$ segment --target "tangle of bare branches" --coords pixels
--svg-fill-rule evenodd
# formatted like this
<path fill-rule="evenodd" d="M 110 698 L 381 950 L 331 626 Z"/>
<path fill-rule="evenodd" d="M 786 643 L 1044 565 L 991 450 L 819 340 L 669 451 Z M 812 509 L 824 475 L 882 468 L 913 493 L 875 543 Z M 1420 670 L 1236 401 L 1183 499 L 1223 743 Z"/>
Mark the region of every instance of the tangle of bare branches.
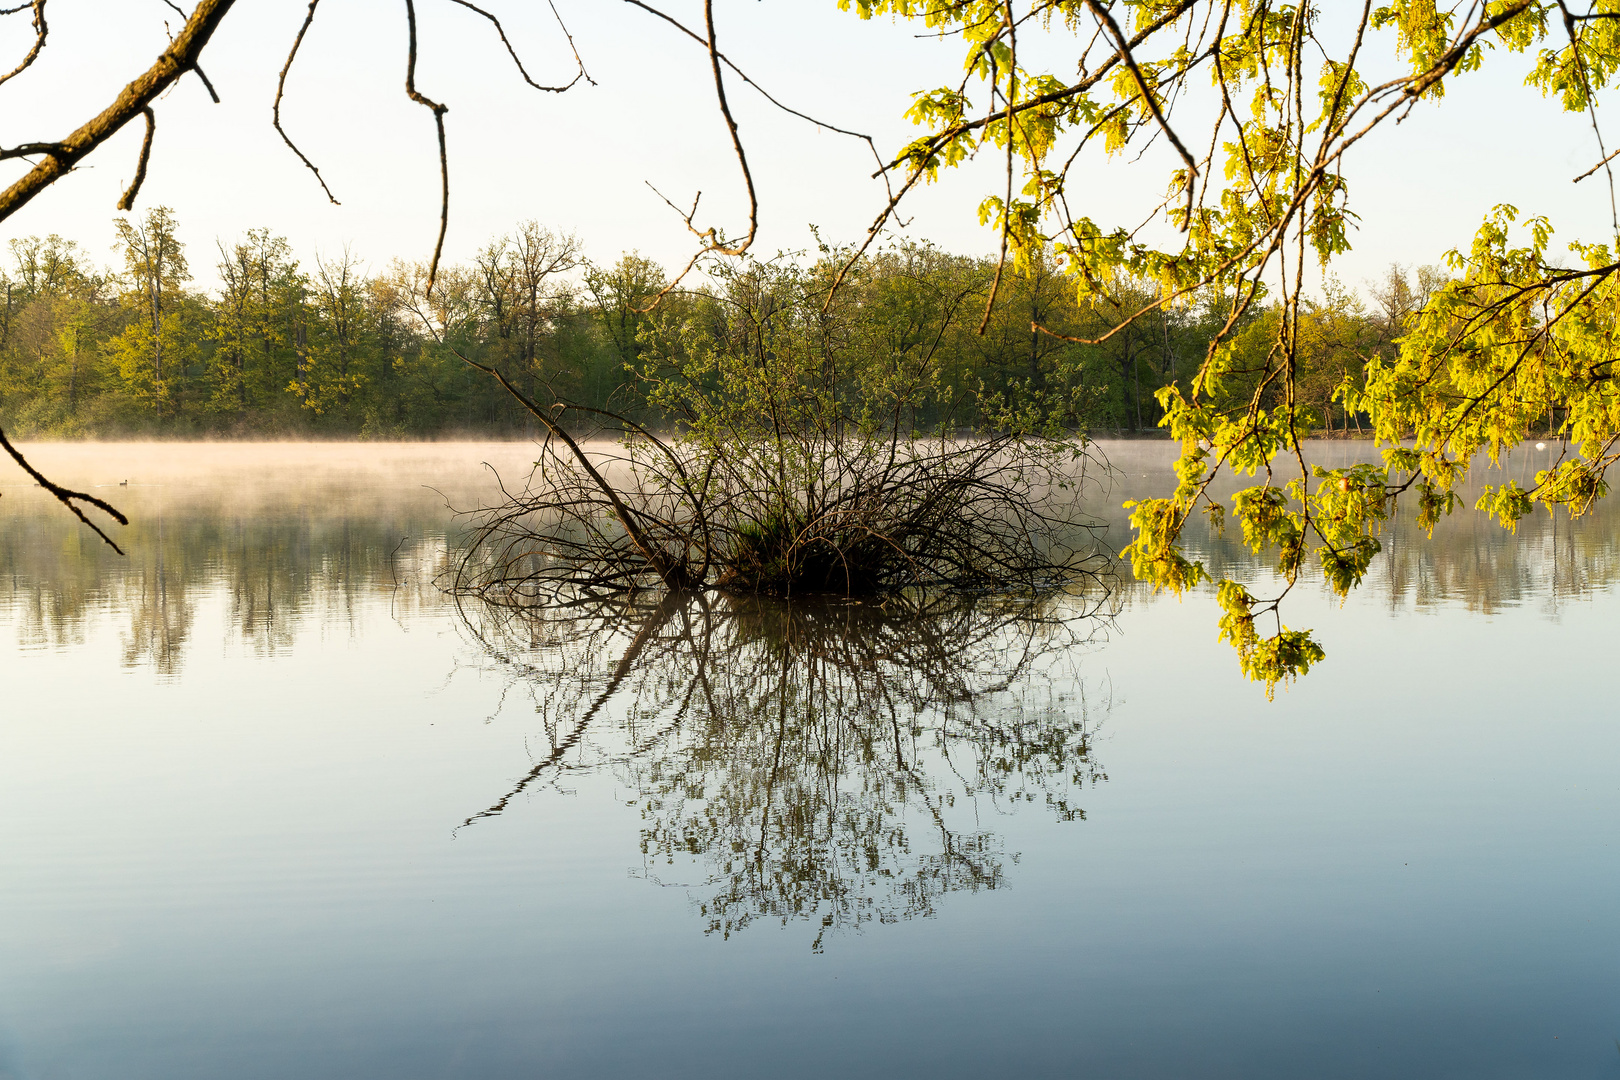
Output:
<path fill-rule="evenodd" d="M 566 787 L 572 778 L 609 769 L 643 808 L 643 877 L 660 884 L 676 860 L 698 872 L 707 932 L 736 933 L 760 919 L 815 926 L 812 950 L 820 951 L 828 935 L 872 921 L 927 917 L 950 892 L 992 890 L 1004 885 L 1011 866 L 1003 840 L 983 822 L 1034 803 L 1061 821 L 1082 820 L 1084 790 L 1108 778 L 1095 756 L 1094 739 L 1109 706 L 1109 694 L 1088 692 L 1075 660 L 1099 625 L 1059 598 L 1044 603 L 961 597 L 921 604 L 783 603 L 759 598 L 669 594 L 567 608 L 463 608 L 464 629 L 506 689 L 529 697 L 537 725 L 531 764 L 495 799 L 456 827 L 487 825 L 525 797 Z"/>

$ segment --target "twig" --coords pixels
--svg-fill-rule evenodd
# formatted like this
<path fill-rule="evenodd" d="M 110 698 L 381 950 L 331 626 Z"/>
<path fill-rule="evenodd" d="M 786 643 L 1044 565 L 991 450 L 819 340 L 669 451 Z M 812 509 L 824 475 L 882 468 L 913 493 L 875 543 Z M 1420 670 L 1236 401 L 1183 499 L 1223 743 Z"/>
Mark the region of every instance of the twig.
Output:
<path fill-rule="evenodd" d="M 737 123 L 730 109 L 725 91 L 720 59 L 717 48 L 713 10 L 713 0 L 705 0 L 705 22 L 707 34 L 707 43 L 719 106 L 726 123 L 745 183 L 749 204 L 749 231 L 740 244 L 723 245 L 717 237 L 712 249 L 715 253 L 736 256 L 746 252 L 756 236 L 758 227 L 758 201 L 753 178 L 740 137 Z"/>
<path fill-rule="evenodd" d="M 63 149 L 63 144 L 57 143 L 26 143 L 12 148 L 0 149 L 0 160 L 32 156 L 42 154 L 51 154 L 59 152 Z"/>
<path fill-rule="evenodd" d="M 49 492 L 89 527 L 120 555 L 126 554 L 103 530 L 88 518 L 73 501 L 78 500 L 101 509 L 122 525 L 129 525 L 128 518 L 113 506 L 95 496 L 65 488 L 52 482 L 31 465 L 0 429 L 0 444 L 16 463 L 21 467 L 43 488 Z"/>
<path fill-rule="evenodd" d="M 732 61 L 722 53 L 718 55 L 719 59 L 745 82 L 778 109 L 823 128 L 866 141 L 876 154 L 875 145 L 871 136 L 842 128 L 802 112 L 783 103 L 768 92 Z M 707 46 L 705 39 L 666 13 L 640 0 L 624 0 L 667 22 L 700 45 Z"/>
<path fill-rule="evenodd" d="M 413 101 L 432 110 L 436 127 L 441 173 L 441 205 L 440 226 L 427 276 L 426 292 L 432 293 L 448 227 L 449 182 L 445 127 L 443 117 L 449 106 L 434 101 L 419 92 L 415 85 L 415 70 L 417 59 L 417 33 L 414 0 L 405 0 L 408 31 L 408 56 L 405 86 L 407 96 Z"/>
<path fill-rule="evenodd" d="M 740 136 L 738 125 L 730 109 L 724 85 L 722 62 L 731 67 L 730 61 L 724 61 L 717 48 L 713 12 L 713 0 L 704 0 L 706 38 L 702 41 L 709 54 L 719 108 L 725 121 L 744 181 L 749 207 L 749 227 L 740 243 L 729 243 L 715 226 L 701 231 L 691 221 L 696 209 L 696 199 L 692 214 L 684 216 L 687 227 L 703 241 L 703 245 L 692 257 L 687 264 L 641 311 L 650 311 L 689 274 L 705 254 L 740 256 L 748 251 L 757 235 L 759 203 L 753 177 Z M 660 12 L 638 3 L 641 7 L 663 17 Z"/>
<path fill-rule="evenodd" d="M 30 67 L 40 54 L 46 42 L 48 30 L 44 12 L 46 0 L 33 0 L 31 5 L 25 4 L 15 8 L 7 9 L 0 14 L 13 14 L 31 6 L 34 12 L 32 21 L 36 34 L 35 42 L 21 63 L 9 73 L 0 77 L 0 84 L 4 84 Z"/>
<path fill-rule="evenodd" d="M 199 65 L 194 62 L 191 69 L 199 78 L 203 83 L 214 104 L 220 104 L 221 100 L 213 85 Z"/>
<path fill-rule="evenodd" d="M 1571 183 L 1577 183 L 1589 177 L 1610 163 L 1615 157 L 1620 156 L 1620 149 L 1610 153 L 1588 170 L 1573 179 Z"/>
<path fill-rule="evenodd" d="M 142 110 L 146 123 L 144 136 L 136 167 L 134 178 L 118 202 L 117 209 L 124 212 L 130 211 L 133 207 L 135 199 L 145 179 L 155 130 L 155 114 L 149 106 Z"/>
<path fill-rule="evenodd" d="M 283 98 L 286 79 L 306 33 L 312 23 L 320 0 L 310 0 L 307 13 L 280 72 L 272 111 L 274 128 L 286 144 L 313 174 L 333 205 L 341 205 L 329 188 L 319 170 L 290 138 L 282 126 L 280 115 L 280 106 Z"/>
<path fill-rule="evenodd" d="M 528 74 L 518 54 L 508 39 L 498 17 L 466 0 L 450 0 L 455 3 L 477 13 L 492 23 L 524 81 L 531 87 L 545 92 L 562 93 L 570 89 L 582 78 L 592 85 L 598 85 L 589 76 L 572 38 L 554 4 L 550 4 L 552 12 L 564 34 L 576 59 L 577 69 L 575 76 L 566 84 L 555 86 L 538 84 Z"/>

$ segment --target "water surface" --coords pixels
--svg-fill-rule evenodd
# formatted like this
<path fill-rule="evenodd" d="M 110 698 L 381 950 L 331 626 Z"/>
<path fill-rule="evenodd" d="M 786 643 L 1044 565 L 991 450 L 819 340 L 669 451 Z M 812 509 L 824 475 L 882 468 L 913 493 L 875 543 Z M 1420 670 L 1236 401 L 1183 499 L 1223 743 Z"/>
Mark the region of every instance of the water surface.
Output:
<path fill-rule="evenodd" d="M 1616 510 L 1571 523 L 1538 513 L 1513 537 L 1469 516 L 1444 523 L 1431 542 L 1397 522 L 1365 588 L 1342 606 L 1312 585 L 1290 602 L 1289 625 L 1315 627 L 1329 659 L 1269 705 L 1216 638 L 1212 598 L 1164 599 L 1123 587 L 1115 622 L 1062 621 L 1086 600 L 979 604 L 912 621 L 862 605 L 642 604 L 589 617 L 513 618 L 451 604 L 431 584 L 456 538 L 449 503 L 470 506 L 533 456 L 525 445 L 170 445 L 33 447 L 52 478 L 110 496 L 135 519 L 119 559 L 30 486 L 7 484 L 0 517 L 0 1076 L 36 1078 L 665 1076 L 1602 1077 L 1620 1075 L 1619 726 L 1614 715 Z M 1119 523 L 1117 504 L 1166 482 L 1167 446 L 1105 445 L 1120 478 L 1096 503 Z M 1232 540 L 1199 535 L 1194 548 L 1214 569 L 1253 570 Z M 1503 465 L 1510 475 L 1536 467 L 1530 451 Z"/>

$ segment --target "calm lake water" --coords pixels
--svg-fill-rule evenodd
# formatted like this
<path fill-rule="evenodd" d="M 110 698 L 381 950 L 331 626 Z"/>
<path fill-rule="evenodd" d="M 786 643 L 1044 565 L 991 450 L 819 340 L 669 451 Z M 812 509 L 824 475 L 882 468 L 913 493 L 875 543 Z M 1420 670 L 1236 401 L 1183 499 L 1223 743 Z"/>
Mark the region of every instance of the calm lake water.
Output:
<path fill-rule="evenodd" d="M 454 605 L 432 586 L 458 528 L 445 507 L 487 499 L 531 457 L 524 445 L 168 445 L 34 446 L 48 476 L 110 497 L 133 518 L 120 559 L 19 477 L 4 484 L 0 528 L 0 1078 L 1057 1077 L 1620 1077 L 1620 717 L 1615 704 L 1620 512 L 1613 504 L 1574 525 L 1541 512 L 1512 537 L 1465 513 L 1426 539 L 1397 524 L 1365 587 L 1341 607 L 1312 584 L 1286 612 L 1290 625 L 1315 627 L 1329 659 L 1269 704 L 1216 636 L 1213 598 L 1162 599 L 1125 587 L 1112 623 L 1050 621 L 1084 603 L 978 605 L 917 624 L 863 606 L 647 605 L 607 618 L 513 620 Z M 1119 502 L 1168 483 L 1167 445 L 1104 445 L 1120 477 L 1097 501 L 1121 540 Z M 1197 546 L 1214 568 L 1245 564 L 1238 545 L 1206 536 Z M 1503 467 L 1515 477 L 1537 463 L 1529 450 Z"/>

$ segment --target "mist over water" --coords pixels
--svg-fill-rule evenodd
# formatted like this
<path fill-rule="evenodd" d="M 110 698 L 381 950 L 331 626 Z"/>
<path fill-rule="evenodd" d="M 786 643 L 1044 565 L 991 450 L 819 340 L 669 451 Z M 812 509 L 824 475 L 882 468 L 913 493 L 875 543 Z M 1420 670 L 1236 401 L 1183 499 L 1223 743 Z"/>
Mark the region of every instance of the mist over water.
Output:
<path fill-rule="evenodd" d="M 1603 1076 L 1620 1067 L 1620 913 L 1616 907 L 1620 740 L 1612 710 L 1617 512 L 1610 502 L 1576 522 L 1538 510 L 1513 536 L 1465 510 L 1426 536 L 1397 519 L 1363 587 L 1343 604 L 1313 583 L 1290 599 L 1286 621 L 1315 628 L 1329 658 L 1271 704 L 1240 675 L 1203 591 L 1178 602 L 1117 580 L 1117 619 L 1073 620 L 1093 597 L 945 604 L 920 619 L 870 605 L 644 598 L 611 608 L 523 615 L 459 606 L 433 586 L 462 533 L 453 515 L 520 483 L 535 451 L 528 443 L 317 444 L 40 444 L 26 450 L 46 476 L 105 497 L 131 516 L 118 557 L 25 479 L 0 488 L 0 1077 L 797 1076 Z M 1169 490 L 1168 443 L 1100 443 L 1112 471 L 1089 496 L 1115 548 L 1127 539 L 1121 502 Z M 1269 578 L 1240 542 L 1195 527 L 1190 546 L 1214 573 Z M 1550 453 L 1524 449 L 1477 483 L 1530 476 Z M 1319 445 L 1323 465 L 1368 459 L 1365 443 Z"/>

